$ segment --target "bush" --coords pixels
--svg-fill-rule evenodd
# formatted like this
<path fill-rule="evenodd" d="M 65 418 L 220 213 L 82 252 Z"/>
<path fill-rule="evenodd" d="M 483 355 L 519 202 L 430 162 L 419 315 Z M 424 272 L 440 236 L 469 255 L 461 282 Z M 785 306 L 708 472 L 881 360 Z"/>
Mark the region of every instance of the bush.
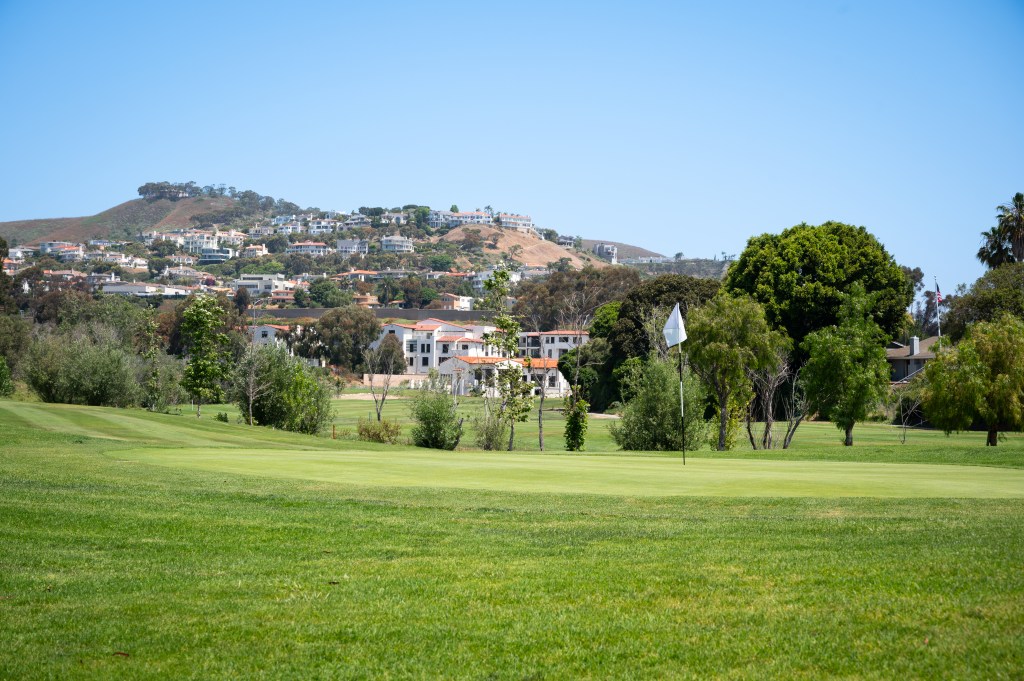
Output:
<path fill-rule="evenodd" d="M 290 356 L 284 348 L 269 347 L 260 349 L 249 348 L 238 363 L 232 376 L 230 394 L 245 419 L 251 406 L 253 421 L 258 424 L 306 434 L 317 434 L 323 431 L 333 419 L 333 410 L 330 402 L 331 390 L 320 376 L 300 359 Z"/>
<path fill-rule="evenodd" d="M 370 419 L 365 419 L 361 417 L 358 422 L 357 430 L 359 439 L 363 441 L 383 443 L 386 444 L 397 444 L 401 431 L 400 423 L 386 419 L 378 421 Z"/>
<path fill-rule="evenodd" d="M 229 418 L 227 412 L 219 412 L 215 414 L 215 420 L 220 422 L 227 423 L 229 422 Z"/>
<path fill-rule="evenodd" d="M 0 397 L 8 397 L 14 394 L 14 386 L 5 356 L 0 355 Z"/>
<path fill-rule="evenodd" d="M 430 377 L 417 392 L 410 405 L 411 414 L 416 424 L 412 430 L 412 439 L 415 446 L 446 450 L 453 450 L 458 446 L 463 433 L 462 420 L 457 413 L 457 402 L 433 371 Z"/>
<path fill-rule="evenodd" d="M 611 424 L 610 431 L 614 440 L 623 450 L 650 451 L 680 451 L 682 442 L 678 376 L 672 363 L 651 358 L 634 384 L 635 396 L 626 404 L 620 422 Z M 697 378 L 688 371 L 684 375 L 684 390 L 686 417 L 686 450 L 695 450 L 705 443 L 707 432 L 707 424 L 703 418 L 705 393 Z"/>
<path fill-rule="evenodd" d="M 139 405 L 141 397 L 138 375 L 142 363 L 139 357 L 121 345 L 114 330 L 103 327 L 93 327 L 56 335 L 44 334 L 36 338 L 30 348 L 25 376 L 31 388 L 46 402 L 103 406 L 125 407 Z"/>
<path fill-rule="evenodd" d="M 583 451 L 588 425 L 588 412 L 589 404 L 581 398 L 576 399 L 574 403 L 570 395 L 565 402 L 565 442 L 567 451 Z"/>
<path fill-rule="evenodd" d="M 473 422 L 476 433 L 475 443 L 485 451 L 508 449 L 509 430 L 508 423 L 495 414 L 486 412 L 473 418 Z"/>

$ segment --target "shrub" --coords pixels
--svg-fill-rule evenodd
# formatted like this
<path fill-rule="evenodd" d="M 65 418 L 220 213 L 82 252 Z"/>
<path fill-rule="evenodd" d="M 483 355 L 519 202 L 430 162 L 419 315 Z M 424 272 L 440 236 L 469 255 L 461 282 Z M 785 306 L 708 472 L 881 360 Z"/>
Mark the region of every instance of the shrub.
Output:
<path fill-rule="evenodd" d="M 486 451 L 508 449 L 509 429 L 508 423 L 494 414 L 485 413 L 472 418 L 476 435 L 476 444 Z"/>
<path fill-rule="evenodd" d="M 42 334 L 35 339 L 30 349 L 25 379 L 44 402 L 123 407 L 140 404 L 141 394 L 137 376 L 142 360 L 133 352 L 121 346 L 114 331 L 100 326 L 57 335 Z"/>
<path fill-rule="evenodd" d="M 574 402 L 570 395 L 565 402 L 565 442 L 567 451 L 583 451 L 588 425 L 588 412 L 589 404 L 581 398 L 577 398 Z"/>
<path fill-rule="evenodd" d="M 462 420 L 457 413 L 457 402 L 433 371 L 430 377 L 417 392 L 410 405 L 411 414 L 416 424 L 412 430 L 413 445 L 445 450 L 453 450 L 458 446 L 463 433 Z"/>
<path fill-rule="evenodd" d="M 678 377 L 672 363 L 651 358 L 635 383 L 635 396 L 626 404 L 620 422 L 611 424 L 611 436 L 622 449 L 644 451 L 680 451 L 682 443 Z M 685 375 L 684 384 L 686 419 L 686 450 L 696 450 L 706 441 L 707 425 L 703 418 L 705 394 L 697 378 L 687 371 Z"/>
<path fill-rule="evenodd" d="M 251 412 L 254 423 L 307 434 L 317 434 L 323 431 L 333 419 L 333 410 L 330 402 L 331 390 L 313 368 L 305 364 L 301 359 L 290 356 L 284 348 L 248 349 L 237 365 L 231 380 L 231 396 L 245 418 Z"/>
<path fill-rule="evenodd" d="M 215 420 L 225 423 L 229 422 L 228 414 L 225 412 L 219 412 L 215 414 Z"/>
<path fill-rule="evenodd" d="M 0 397 L 8 397 L 14 394 L 14 386 L 5 356 L 0 355 Z"/>
<path fill-rule="evenodd" d="M 363 441 L 383 443 L 386 444 L 397 444 L 399 438 L 401 433 L 401 425 L 397 422 L 384 419 L 379 421 L 370 419 L 365 419 L 361 417 L 358 422 L 357 430 L 359 439 Z"/>

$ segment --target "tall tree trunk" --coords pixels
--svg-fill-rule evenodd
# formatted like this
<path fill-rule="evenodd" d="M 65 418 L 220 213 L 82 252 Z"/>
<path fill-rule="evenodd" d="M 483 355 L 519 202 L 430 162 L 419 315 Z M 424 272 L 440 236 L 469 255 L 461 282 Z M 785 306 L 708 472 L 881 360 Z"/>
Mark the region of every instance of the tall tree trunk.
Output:
<path fill-rule="evenodd" d="M 510 433 L 508 445 L 508 451 L 513 451 L 514 438 L 515 426 L 515 421 L 512 421 L 510 429 Z"/>
<path fill-rule="evenodd" d="M 845 437 L 844 446 L 853 446 L 853 441 L 852 432 L 854 426 L 851 424 L 845 428 Z"/>
<path fill-rule="evenodd" d="M 994 427 L 990 427 L 987 434 L 986 446 L 997 446 L 997 442 L 998 430 Z"/>
<path fill-rule="evenodd" d="M 728 395 L 724 399 L 720 398 L 720 416 L 718 444 L 717 451 L 725 451 L 726 449 L 727 430 L 729 418 L 728 409 Z"/>
<path fill-rule="evenodd" d="M 197 399 L 196 403 L 197 413 L 197 418 L 201 418 L 201 399 Z"/>

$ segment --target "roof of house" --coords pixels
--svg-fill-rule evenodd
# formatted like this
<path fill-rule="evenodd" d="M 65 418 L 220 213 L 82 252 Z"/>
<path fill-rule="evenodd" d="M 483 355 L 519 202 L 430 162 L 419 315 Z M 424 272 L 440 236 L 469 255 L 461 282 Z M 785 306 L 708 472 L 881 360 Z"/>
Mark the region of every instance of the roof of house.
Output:
<path fill-rule="evenodd" d="M 436 339 L 439 342 L 469 342 L 481 344 L 485 342 L 481 339 L 462 336 L 441 336 Z"/>
<path fill-rule="evenodd" d="M 553 358 L 530 358 L 530 369 L 548 369 L 557 368 L 558 364 L 558 360 Z"/>
<path fill-rule="evenodd" d="M 895 342 L 890 344 L 886 349 L 886 356 L 888 360 L 903 359 L 934 359 L 935 355 L 933 348 L 934 344 L 939 340 L 939 336 L 933 336 L 920 340 L 917 354 L 910 355 L 910 346 Z"/>

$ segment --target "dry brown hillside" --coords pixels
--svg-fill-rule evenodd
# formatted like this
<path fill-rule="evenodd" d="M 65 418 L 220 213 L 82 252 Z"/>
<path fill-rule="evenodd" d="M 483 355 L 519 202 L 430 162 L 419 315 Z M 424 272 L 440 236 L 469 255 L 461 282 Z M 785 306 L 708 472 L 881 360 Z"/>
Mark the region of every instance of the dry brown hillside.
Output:
<path fill-rule="evenodd" d="M 0 223 L 0 236 L 22 245 L 52 240 L 63 240 L 75 242 L 104 238 L 127 239 L 141 232 L 189 227 L 192 216 L 229 207 L 233 203 L 229 197 L 180 199 L 173 201 L 166 199 L 153 200 L 135 199 L 113 207 L 94 216 L 29 220 Z"/>
<path fill-rule="evenodd" d="M 510 230 L 503 230 L 487 225 L 479 224 L 458 227 L 433 240 L 459 243 L 466 239 L 468 230 L 478 230 L 485 243 L 489 242 L 494 234 L 498 235 L 497 248 L 484 247 L 484 254 L 494 254 L 496 260 L 498 255 L 506 255 L 514 246 L 518 246 L 523 250 L 514 258 L 528 266 L 542 267 L 561 258 L 568 258 L 576 268 L 582 268 L 588 264 L 597 267 L 607 266 L 607 262 L 587 254 L 561 247 L 552 242 L 544 240 L 532 235 Z"/>

